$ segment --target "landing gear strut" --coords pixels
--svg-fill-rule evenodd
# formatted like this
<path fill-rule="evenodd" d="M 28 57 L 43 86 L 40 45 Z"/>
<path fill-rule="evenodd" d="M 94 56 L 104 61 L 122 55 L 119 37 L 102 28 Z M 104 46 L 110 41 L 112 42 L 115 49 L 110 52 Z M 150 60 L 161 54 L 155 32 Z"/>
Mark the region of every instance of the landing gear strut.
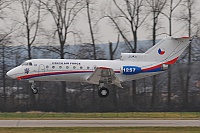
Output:
<path fill-rule="evenodd" d="M 105 86 L 104 88 L 105 83 L 103 82 L 99 82 L 99 88 L 98 93 L 99 97 L 104 98 L 105 98 L 109 95 L 109 91 Z"/>
<path fill-rule="evenodd" d="M 30 81 L 31 85 L 32 93 L 34 94 L 38 94 L 38 90 L 39 91 L 36 87 L 36 83 L 35 85 L 34 81 Z"/>

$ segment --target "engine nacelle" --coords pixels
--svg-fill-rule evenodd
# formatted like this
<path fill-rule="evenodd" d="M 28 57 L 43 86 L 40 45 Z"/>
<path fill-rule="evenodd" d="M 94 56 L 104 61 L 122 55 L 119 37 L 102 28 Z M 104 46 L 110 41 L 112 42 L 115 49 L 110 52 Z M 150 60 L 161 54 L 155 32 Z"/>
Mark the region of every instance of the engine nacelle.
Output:
<path fill-rule="evenodd" d="M 134 66 L 123 66 L 122 68 L 121 66 L 120 72 L 125 75 L 131 75 L 140 73 L 142 70 L 140 67 Z"/>

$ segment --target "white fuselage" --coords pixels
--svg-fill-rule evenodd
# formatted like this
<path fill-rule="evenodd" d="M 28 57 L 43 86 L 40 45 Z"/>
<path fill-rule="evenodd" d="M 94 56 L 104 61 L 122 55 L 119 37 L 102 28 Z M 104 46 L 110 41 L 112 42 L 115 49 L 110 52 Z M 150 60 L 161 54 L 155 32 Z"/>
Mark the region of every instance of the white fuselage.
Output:
<path fill-rule="evenodd" d="M 85 60 L 63 59 L 33 59 L 27 61 L 21 65 L 13 69 L 7 74 L 11 76 L 11 77 L 16 78 L 20 80 L 24 79 L 28 80 L 39 81 L 59 81 L 86 82 L 90 82 L 86 79 L 95 71 L 96 67 L 104 66 L 105 67 L 112 68 L 121 82 L 138 79 L 141 78 L 154 75 L 163 71 L 159 69 L 155 71 L 155 69 L 160 68 L 160 64 L 151 62 L 135 62 L 131 61 L 115 60 Z M 124 66 L 134 66 L 141 67 L 142 70 L 146 70 L 139 73 L 129 75 L 123 74 L 123 71 L 133 71 L 131 70 L 122 70 Z M 97 82 L 95 83 L 91 83 L 94 84 L 100 84 Z"/>

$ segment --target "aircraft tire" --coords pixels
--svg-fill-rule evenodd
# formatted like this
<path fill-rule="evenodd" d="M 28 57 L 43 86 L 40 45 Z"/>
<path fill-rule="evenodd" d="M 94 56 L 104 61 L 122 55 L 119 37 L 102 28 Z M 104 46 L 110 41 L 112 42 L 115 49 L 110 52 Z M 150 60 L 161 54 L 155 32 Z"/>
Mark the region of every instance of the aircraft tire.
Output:
<path fill-rule="evenodd" d="M 38 94 L 39 90 L 37 88 L 33 88 L 32 91 L 33 94 Z"/>
<path fill-rule="evenodd" d="M 99 89 L 98 93 L 99 97 L 104 98 L 106 98 L 109 94 L 109 90 L 107 88 L 103 87 Z"/>

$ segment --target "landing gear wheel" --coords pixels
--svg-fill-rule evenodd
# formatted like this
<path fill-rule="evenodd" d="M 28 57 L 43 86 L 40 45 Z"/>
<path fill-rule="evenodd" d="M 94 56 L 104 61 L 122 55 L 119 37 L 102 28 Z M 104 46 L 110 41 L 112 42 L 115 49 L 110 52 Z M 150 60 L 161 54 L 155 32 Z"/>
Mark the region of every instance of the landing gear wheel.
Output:
<path fill-rule="evenodd" d="M 38 94 L 38 90 L 39 89 L 35 88 L 33 89 L 32 90 L 33 95 L 34 94 Z"/>
<path fill-rule="evenodd" d="M 33 94 L 37 94 L 39 90 L 35 87 L 36 86 L 32 84 L 31 86 L 32 92 Z"/>
<path fill-rule="evenodd" d="M 99 97 L 104 98 L 106 98 L 109 94 L 109 90 L 107 88 L 103 87 L 99 89 L 98 93 Z"/>

